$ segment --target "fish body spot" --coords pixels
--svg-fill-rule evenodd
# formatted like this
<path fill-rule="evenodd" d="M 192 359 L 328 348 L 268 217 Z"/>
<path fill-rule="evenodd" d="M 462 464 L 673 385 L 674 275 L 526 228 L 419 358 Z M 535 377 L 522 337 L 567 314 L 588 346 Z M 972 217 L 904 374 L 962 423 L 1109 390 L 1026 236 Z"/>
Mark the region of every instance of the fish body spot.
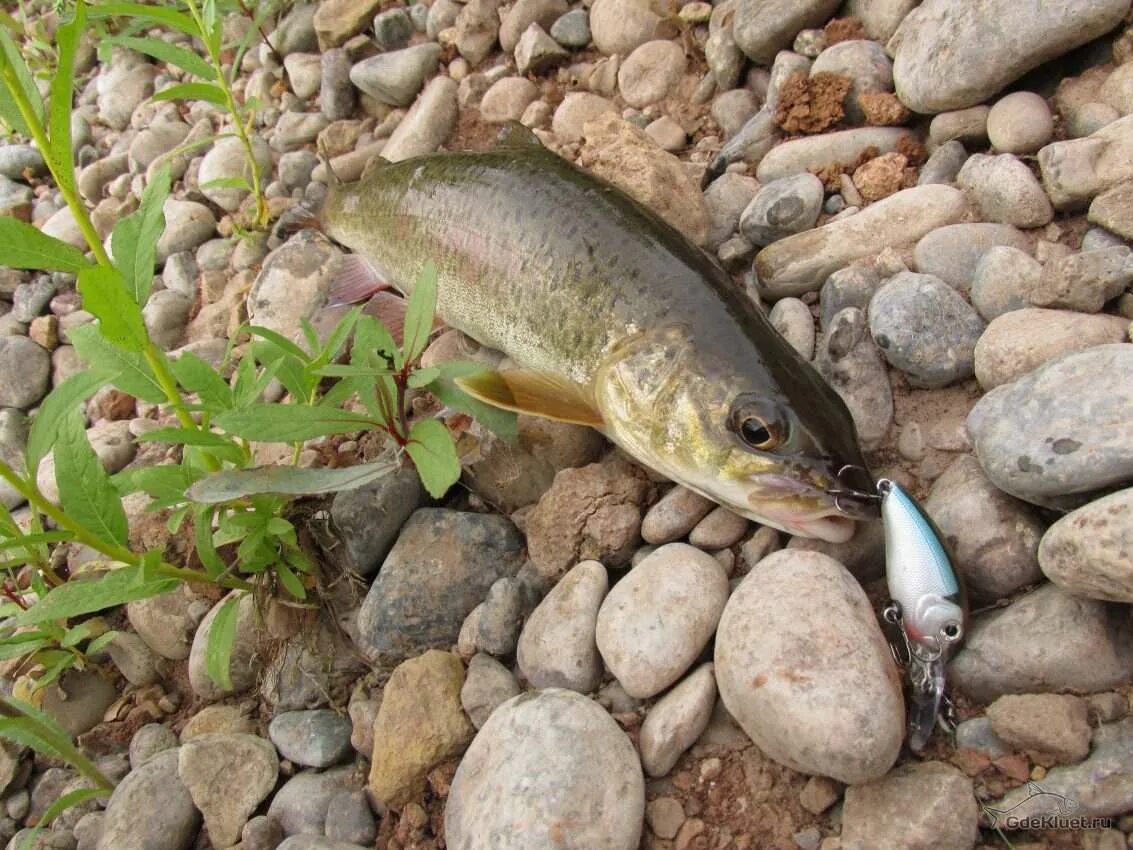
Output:
<path fill-rule="evenodd" d="M 1082 444 L 1078 441 L 1067 438 L 1061 438 L 1054 441 L 1052 448 L 1055 454 L 1062 455 L 1070 454 L 1078 450 Z"/>

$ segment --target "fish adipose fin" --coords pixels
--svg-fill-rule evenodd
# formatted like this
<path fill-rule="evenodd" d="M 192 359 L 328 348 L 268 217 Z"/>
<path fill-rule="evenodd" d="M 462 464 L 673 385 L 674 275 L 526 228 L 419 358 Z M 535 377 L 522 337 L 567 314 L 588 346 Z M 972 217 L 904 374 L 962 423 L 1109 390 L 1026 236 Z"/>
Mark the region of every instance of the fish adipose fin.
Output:
<path fill-rule="evenodd" d="M 392 285 L 363 257 L 357 254 L 348 254 L 343 257 L 337 272 L 330 285 L 327 306 L 347 305 L 361 302 L 378 292 L 391 289 Z"/>
<path fill-rule="evenodd" d="M 470 395 L 487 404 L 519 413 L 598 428 L 605 424 L 588 389 L 566 379 L 544 372 L 532 370 L 510 370 L 505 372 L 487 371 L 456 379 L 457 385 Z"/>

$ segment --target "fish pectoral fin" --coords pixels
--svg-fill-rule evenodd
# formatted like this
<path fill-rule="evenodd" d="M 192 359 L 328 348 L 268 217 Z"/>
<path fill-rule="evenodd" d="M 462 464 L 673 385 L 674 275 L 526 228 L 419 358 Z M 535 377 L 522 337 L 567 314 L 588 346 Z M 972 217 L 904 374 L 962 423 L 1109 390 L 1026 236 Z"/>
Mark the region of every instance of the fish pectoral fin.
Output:
<path fill-rule="evenodd" d="M 399 295 L 392 291 L 379 291 L 374 294 L 362 309 L 363 313 L 376 319 L 384 325 L 390 333 L 397 345 L 402 345 L 404 338 L 404 329 L 408 305 L 407 300 Z M 444 327 L 444 323 L 439 317 L 435 317 L 430 334 Z"/>
<path fill-rule="evenodd" d="M 605 424 L 588 388 L 554 374 L 535 370 L 486 371 L 454 379 L 458 386 L 471 396 L 487 404 L 504 409 L 559 421 L 599 428 Z"/>
<path fill-rule="evenodd" d="M 392 288 L 392 284 L 375 269 L 372 264 L 359 254 L 348 254 L 343 256 L 335 276 L 331 281 L 326 306 L 334 306 L 357 303 L 365 300 L 374 294 Z"/>

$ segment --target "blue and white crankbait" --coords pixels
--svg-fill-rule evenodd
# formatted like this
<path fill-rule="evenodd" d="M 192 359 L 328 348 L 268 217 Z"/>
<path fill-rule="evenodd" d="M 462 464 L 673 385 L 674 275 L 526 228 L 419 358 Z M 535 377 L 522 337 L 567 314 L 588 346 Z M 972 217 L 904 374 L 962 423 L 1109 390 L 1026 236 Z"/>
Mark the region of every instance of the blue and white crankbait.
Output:
<path fill-rule="evenodd" d="M 877 484 L 885 539 L 887 584 L 891 601 L 882 615 L 897 632 L 893 653 L 906 668 L 910 686 L 909 727 L 909 746 L 914 751 L 922 751 L 941 715 L 942 706 L 948 705 L 945 695 L 945 666 L 951 652 L 964 637 L 966 628 L 966 599 L 956 571 L 935 525 L 918 503 L 897 482 L 882 478 Z"/>

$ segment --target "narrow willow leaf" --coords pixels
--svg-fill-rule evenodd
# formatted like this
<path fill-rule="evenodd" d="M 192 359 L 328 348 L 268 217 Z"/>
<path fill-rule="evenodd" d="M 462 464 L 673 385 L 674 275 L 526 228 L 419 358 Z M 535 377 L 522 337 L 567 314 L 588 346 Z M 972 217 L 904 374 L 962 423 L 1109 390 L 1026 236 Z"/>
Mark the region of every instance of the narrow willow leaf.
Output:
<path fill-rule="evenodd" d="M 212 527 L 212 520 L 216 509 L 204 506 L 195 506 L 193 510 L 194 538 L 196 552 L 207 574 L 214 580 L 224 573 L 228 565 L 220 558 L 213 540 Z"/>
<path fill-rule="evenodd" d="M 107 572 L 99 578 L 68 582 L 54 588 L 31 607 L 17 617 L 18 625 L 31 625 L 89 614 L 137 600 L 148 598 L 176 588 L 180 583 L 177 579 L 161 578 L 141 583 L 136 582 L 139 567 L 125 567 Z"/>
<path fill-rule="evenodd" d="M 135 20 L 152 21 L 196 38 L 201 37 L 200 30 L 190 16 L 167 7 L 145 5 L 140 3 L 122 2 L 100 3 L 89 8 L 88 16 L 93 20 L 115 17 L 122 17 Z"/>
<path fill-rule="evenodd" d="M 97 788 L 79 788 L 62 795 L 53 801 L 40 817 L 36 825 L 25 837 L 21 842 L 17 850 L 33 850 L 41 845 L 36 841 L 36 837 L 56 819 L 63 813 L 88 801 L 100 799 L 108 799 L 111 793 L 109 790 Z"/>
<path fill-rule="evenodd" d="M 176 360 L 172 360 L 170 365 L 174 375 L 182 388 L 199 396 L 203 404 L 213 413 L 230 409 L 234 406 L 234 401 L 232 389 L 212 366 L 196 355 L 190 352 L 184 352 Z"/>
<path fill-rule="evenodd" d="M 37 751 L 49 754 L 66 762 L 90 781 L 93 786 L 104 789 L 108 793 L 113 791 L 114 786 L 101 770 L 72 743 L 68 733 L 49 716 L 23 701 L 9 697 L 0 697 L 0 737 L 33 746 Z M 38 742 L 32 744 L 20 739 L 21 734 Z"/>
<path fill-rule="evenodd" d="M 272 344 L 283 352 L 294 357 L 305 365 L 311 363 L 311 356 L 296 344 L 279 333 L 268 328 L 254 325 L 250 325 L 246 327 L 249 333 L 262 339 Z"/>
<path fill-rule="evenodd" d="M 231 678 L 231 656 L 236 634 L 238 611 L 240 596 L 233 594 L 224 601 L 213 617 L 207 638 L 206 649 L 206 671 L 214 683 L 225 692 L 234 690 Z"/>
<path fill-rule="evenodd" d="M 79 409 L 80 405 L 106 383 L 106 377 L 92 372 L 82 372 L 71 376 L 55 387 L 41 403 L 30 428 L 25 455 L 30 478 L 34 479 L 40 463 L 53 447 L 57 438 L 58 430 L 70 413 Z"/>
<path fill-rule="evenodd" d="M 437 300 L 437 271 L 433 262 L 428 262 L 418 277 L 408 300 L 404 324 L 403 347 L 404 363 L 414 363 L 425 350 L 432 330 Z"/>
<path fill-rule="evenodd" d="M 212 83 L 182 83 L 163 89 L 152 96 L 151 100 L 160 102 L 181 100 L 188 101 L 200 100 L 227 108 L 228 104 L 224 90 Z"/>
<path fill-rule="evenodd" d="M 416 466 L 420 478 L 427 491 L 435 498 L 441 498 L 460 477 L 461 469 L 453 439 L 445 425 L 437 419 L 427 419 L 415 423 L 411 429 L 406 450 Z"/>
<path fill-rule="evenodd" d="M 160 61 L 177 67 L 206 81 L 214 81 L 216 77 L 215 71 L 207 61 L 190 50 L 156 38 L 147 38 L 115 36 L 109 39 L 111 42 L 150 56 Z"/>
<path fill-rule="evenodd" d="M 210 431 L 194 428 L 169 427 L 154 429 L 143 433 L 136 438 L 141 442 L 163 442 L 182 445 L 201 447 L 218 457 L 234 463 L 240 464 L 245 460 L 243 448 L 234 442 L 230 437 Z"/>
<path fill-rule="evenodd" d="M 48 135 L 50 148 L 47 154 L 52 160 L 52 172 L 63 187 L 76 194 L 74 160 L 71 132 L 71 121 L 76 50 L 85 26 L 85 3 L 81 0 L 75 4 L 75 12 L 72 20 L 59 28 L 56 36 L 57 46 L 57 61 L 50 88 L 50 105 Z"/>
<path fill-rule="evenodd" d="M 0 29 L 0 73 L 5 83 L 17 88 L 29 104 L 37 121 L 42 125 L 44 121 L 44 107 L 42 98 L 18 46 L 5 29 Z"/>
<path fill-rule="evenodd" d="M 88 440 L 79 411 L 73 411 L 67 415 L 58 433 L 54 449 L 55 473 L 62 508 L 69 517 L 102 540 L 113 545 L 126 546 L 128 542 L 127 520 L 119 495 Z"/>
<path fill-rule="evenodd" d="M 100 320 L 99 329 L 105 339 L 127 352 L 137 353 L 142 351 L 148 343 L 148 335 L 140 306 L 126 289 L 126 283 L 118 269 L 104 266 L 90 266 L 81 270 L 78 276 L 77 289 L 82 296 L 84 308 Z"/>
<path fill-rule="evenodd" d="M 244 409 L 224 413 L 216 418 L 216 424 L 229 433 L 246 439 L 267 442 L 294 442 L 320 437 L 371 429 L 377 424 L 368 417 L 346 411 L 282 404 L 254 404 Z"/>
<path fill-rule="evenodd" d="M 119 221 L 112 230 L 111 243 L 115 264 L 122 273 L 126 289 L 138 306 L 144 306 L 151 291 L 155 265 L 156 244 L 165 226 L 163 206 L 170 193 L 171 179 L 169 166 L 159 169 L 143 191 L 140 206 L 135 212 Z"/>
<path fill-rule="evenodd" d="M 125 495 L 135 492 L 143 492 L 157 500 L 176 499 L 183 502 L 185 492 L 199 477 L 198 473 L 183 464 L 167 464 L 163 465 L 132 468 L 122 471 L 112 477 L 112 481 L 120 494 Z"/>
<path fill-rule="evenodd" d="M 37 534 L 21 535 L 20 537 L 0 539 L 0 551 L 12 550 L 45 543 L 73 540 L 75 535 L 68 531 L 56 531 Z"/>
<path fill-rule="evenodd" d="M 356 307 L 348 312 L 337 324 L 330 334 L 313 362 L 316 367 L 328 364 L 337 357 L 345 345 L 358 320 L 362 316 L 361 307 Z"/>
<path fill-rule="evenodd" d="M 307 592 L 302 582 L 294 572 L 284 563 L 277 563 L 275 566 L 275 573 L 283 587 L 293 596 L 297 599 L 304 600 L 307 598 Z"/>
<path fill-rule="evenodd" d="M 43 270 L 55 270 L 75 274 L 90 266 L 83 253 L 71 245 L 44 233 L 32 226 L 9 216 L 2 216 L 0 220 L 0 265 L 20 269 Z"/>
<path fill-rule="evenodd" d="M 142 356 L 124 351 L 106 341 L 95 325 L 85 325 L 70 330 L 71 341 L 80 357 L 90 368 L 91 372 L 105 377 L 110 384 L 136 398 L 152 403 L 162 403 L 167 401 L 166 395 Z"/>
<path fill-rule="evenodd" d="M 230 188 L 251 191 L 252 188 L 246 179 L 241 176 L 234 177 L 218 178 L 199 184 L 200 190 L 219 188 Z"/>
<path fill-rule="evenodd" d="M 212 474 L 193 484 L 188 491 L 188 497 L 196 503 L 218 504 L 254 495 L 267 494 L 294 496 L 316 495 L 358 488 L 394 472 L 399 464 L 393 460 L 384 460 L 350 467 L 332 469 L 320 468 L 301 468 L 286 466 L 271 466 L 237 470 L 227 470 Z"/>

